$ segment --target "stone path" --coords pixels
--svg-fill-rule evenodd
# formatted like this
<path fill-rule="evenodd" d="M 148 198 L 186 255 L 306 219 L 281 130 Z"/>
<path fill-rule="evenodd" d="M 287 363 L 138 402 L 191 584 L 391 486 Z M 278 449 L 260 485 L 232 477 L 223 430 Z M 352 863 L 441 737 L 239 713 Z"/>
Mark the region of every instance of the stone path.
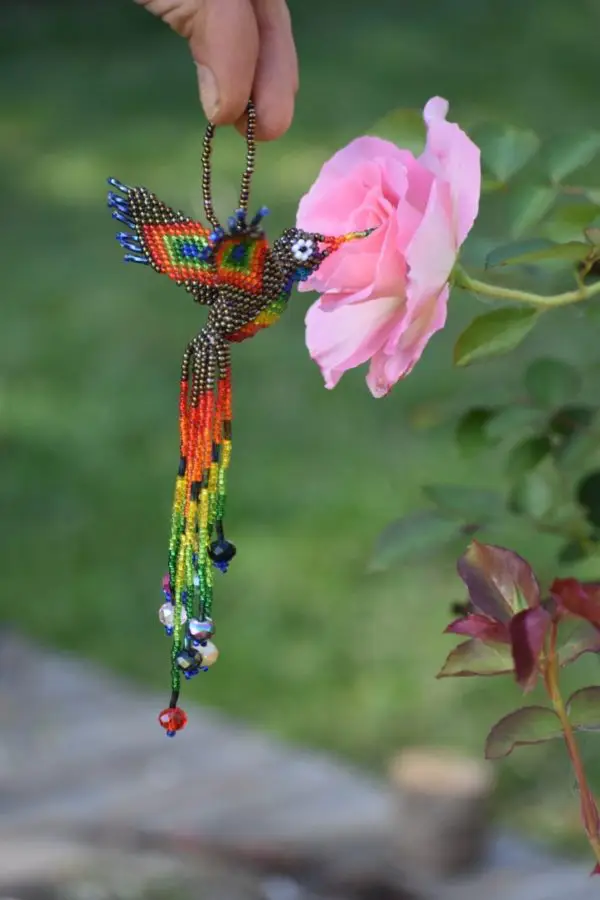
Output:
<path fill-rule="evenodd" d="M 201 708 L 192 709 L 186 733 L 169 742 L 155 725 L 160 699 L 137 692 L 86 663 L 33 648 L 14 635 L 0 638 L 0 892 L 22 886 L 45 876 L 50 880 L 91 869 L 105 854 L 104 871 L 115 870 L 128 851 L 117 843 L 109 851 L 88 840 L 93 833 L 179 835 L 210 845 L 285 845 L 297 848 L 367 839 L 394 854 L 390 838 L 395 810 L 387 786 L 321 753 L 291 748 Z M 600 880 L 592 882 L 582 868 L 557 867 L 549 871 L 547 859 L 533 854 L 515 858 L 512 847 L 495 842 L 488 865 L 481 873 L 448 885 L 428 884 L 426 894 L 432 900 L 582 900 L 600 895 Z M 139 855 L 139 872 L 169 874 L 175 865 L 172 856 L 163 858 L 157 848 Z M 195 895 L 233 900 L 236 895 L 266 897 L 263 877 L 250 891 L 231 886 L 219 897 L 218 890 Z M 201 760 L 211 760 L 206 772 L 191 765 L 198 747 L 202 748 Z"/>
<path fill-rule="evenodd" d="M 0 641 L 0 721 L 5 724 L 0 733 L 0 827 L 84 825 L 105 821 L 165 831 L 175 828 L 222 838 L 287 838 L 296 841 L 310 835 L 379 827 L 388 813 L 388 800 L 378 784 L 319 753 L 297 751 L 200 708 L 192 709 L 186 732 L 172 740 L 167 740 L 155 721 L 161 698 L 139 694 L 86 663 L 36 651 L 16 638 Z M 201 746 L 203 760 L 211 761 L 205 773 L 191 764 Z"/>

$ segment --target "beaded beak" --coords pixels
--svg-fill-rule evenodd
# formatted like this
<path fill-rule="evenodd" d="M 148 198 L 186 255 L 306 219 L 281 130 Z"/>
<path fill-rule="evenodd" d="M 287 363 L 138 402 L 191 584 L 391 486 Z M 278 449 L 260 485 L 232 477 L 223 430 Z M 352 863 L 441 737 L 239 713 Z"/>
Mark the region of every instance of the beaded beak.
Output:
<path fill-rule="evenodd" d="M 226 572 L 236 553 L 236 547 L 227 539 L 224 526 L 227 475 L 232 449 L 232 393 L 230 348 L 276 322 L 287 307 L 294 284 L 309 277 L 331 253 L 350 240 L 367 237 L 374 229 L 331 238 L 290 227 L 270 248 L 261 225 L 269 210 L 262 206 L 249 221 L 248 203 L 255 156 L 255 111 L 252 102 L 247 109 L 246 164 L 241 183 L 239 205 L 224 229 L 213 211 L 210 156 L 215 127 L 209 123 L 205 134 L 202 156 L 202 180 L 203 202 L 208 228 L 166 205 L 144 187 L 131 187 L 109 178 L 108 204 L 114 218 L 128 229 L 116 235 L 125 251 L 124 261 L 146 265 L 170 278 L 192 295 L 195 301 L 209 308 L 206 323 L 186 347 L 181 365 L 179 399 L 179 462 L 172 509 L 167 571 L 162 584 L 164 599 L 158 617 L 171 641 L 171 694 L 168 707 L 159 714 L 159 723 L 171 737 L 186 726 L 188 716 L 178 705 L 182 677 L 188 680 L 213 665 L 218 659 L 212 610 L 214 571 Z"/>

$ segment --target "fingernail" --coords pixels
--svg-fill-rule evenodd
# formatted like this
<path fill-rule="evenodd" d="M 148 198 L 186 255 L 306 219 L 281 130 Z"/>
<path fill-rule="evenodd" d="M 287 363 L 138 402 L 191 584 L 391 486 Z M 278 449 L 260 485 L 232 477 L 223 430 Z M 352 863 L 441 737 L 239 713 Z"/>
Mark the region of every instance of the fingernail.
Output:
<path fill-rule="evenodd" d="M 197 64 L 201 101 L 205 111 L 207 118 L 211 119 L 218 113 L 219 101 L 218 86 L 214 75 L 211 69 L 203 65 Z"/>

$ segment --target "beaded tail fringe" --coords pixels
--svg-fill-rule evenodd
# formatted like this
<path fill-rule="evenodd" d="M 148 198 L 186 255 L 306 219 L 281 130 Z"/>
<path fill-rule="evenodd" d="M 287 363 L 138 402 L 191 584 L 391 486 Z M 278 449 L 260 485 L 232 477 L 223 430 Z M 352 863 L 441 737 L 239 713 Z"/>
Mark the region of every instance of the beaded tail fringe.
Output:
<path fill-rule="evenodd" d="M 216 342 L 210 333 L 201 332 L 186 349 L 182 363 L 179 406 L 180 458 L 173 503 L 167 574 L 163 584 L 165 600 L 159 614 L 168 634 L 172 635 L 171 704 L 158 718 L 170 737 L 185 724 L 185 714 L 177 706 L 182 674 L 188 679 L 215 663 L 219 653 L 211 639 L 215 631 L 212 619 L 213 567 L 225 572 L 237 550 L 225 537 L 223 520 L 226 494 L 226 476 L 231 454 L 231 370 L 229 346 L 226 342 Z"/>
<path fill-rule="evenodd" d="M 268 211 L 264 206 L 248 221 L 248 203 L 255 156 L 255 111 L 251 102 L 247 109 L 246 164 L 241 181 L 239 207 L 229 219 L 227 232 L 220 224 L 213 207 L 211 184 L 211 157 L 214 125 L 207 126 L 202 153 L 202 188 L 205 216 L 210 229 L 166 205 L 144 187 L 129 187 L 111 178 L 108 202 L 113 217 L 129 229 L 116 235 L 125 251 L 124 261 L 142 264 L 170 277 L 209 310 L 206 324 L 185 350 L 181 369 L 179 403 L 180 457 L 172 510 L 167 573 L 163 580 L 164 601 L 158 615 L 171 639 L 171 702 L 157 717 L 167 735 L 172 737 L 187 724 L 187 715 L 178 705 L 182 674 L 186 680 L 207 669 L 217 660 L 212 610 L 214 569 L 226 571 L 237 550 L 226 538 L 224 527 L 227 473 L 231 454 L 232 419 L 231 344 L 246 340 L 276 322 L 286 308 L 294 284 L 307 279 L 331 253 L 347 241 L 367 237 L 373 229 L 333 237 L 289 227 L 270 248 L 261 224 Z"/>

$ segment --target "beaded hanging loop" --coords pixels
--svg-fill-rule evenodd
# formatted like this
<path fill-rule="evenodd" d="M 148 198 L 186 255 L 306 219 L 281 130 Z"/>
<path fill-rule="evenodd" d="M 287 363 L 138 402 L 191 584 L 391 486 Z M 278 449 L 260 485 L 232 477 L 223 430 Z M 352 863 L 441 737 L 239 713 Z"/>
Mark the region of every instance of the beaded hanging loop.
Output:
<path fill-rule="evenodd" d="M 147 265 L 183 286 L 195 301 L 209 308 L 205 324 L 185 349 L 181 367 L 179 401 L 180 452 L 171 519 L 167 574 L 163 580 L 164 601 L 158 616 L 171 640 L 171 693 L 169 706 L 159 714 L 159 723 L 171 737 L 186 725 L 187 715 L 178 705 L 182 674 L 186 680 L 209 668 L 216 660 L 219 652 L 213 641 L 213 576 L 215 569 L 225 573 L 237 550 L 225 535 L 226 478 L 231 455 L 232 421 L 231 344 L 241 342 L 277 321 L 287 306 L 294 284 L 308 278 L 330 254 L 347 241 L 368 236 L 373 229 L 334 237 L 289 228 L 269 247 L 261 222 L 269 211 L 263 206 L 248 222 L 248 207 L 255 156 L 255 109 L 251 102 L 247 108 L 246 165 L 242 176 L 238 209 L 229 217 L 227 231 L 220 224 L 213 207 L 211 159 L 214 125 L 207 126 L 202 151 L 202 185 L 204 212 L 211 230 L 168 206 L 143 187 L 129 187 L 111 178 L 108 202 L 113 217 L 129 229 L 116 235 L 125 251 L 124 261 Z"/>

